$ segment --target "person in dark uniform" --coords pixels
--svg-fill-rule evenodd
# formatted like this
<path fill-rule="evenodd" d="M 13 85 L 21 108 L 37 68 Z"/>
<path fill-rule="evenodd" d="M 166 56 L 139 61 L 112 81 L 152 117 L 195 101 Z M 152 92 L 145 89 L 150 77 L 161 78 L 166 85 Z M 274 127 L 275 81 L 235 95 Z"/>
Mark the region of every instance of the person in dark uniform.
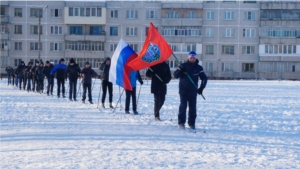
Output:
<path fill-rule="evenodd" d="M 85 103 L 86 95 L 87 89 L 88 91 L 88 95 L 90 104 L 93 104 L 92 99 L 92 94 L 91 90 L 92 78 L 93 76 L 97 76 L 97 73 L 92 69 L 91 68 L 89 62 L 86 62 L 85 64 L 85 68 L 82 69 L 81 74 L 81 76 L 84 78 L 82 79 L 83 91 L 82 102 Z"/>
<path fill-rule="evenodd" d="M 102 107 L 105 108 L 105 106 L 104 104 L 106 96 L 107 90 L 108 88 L 109 98 L 110 108 L 113 108 L 112 104 L 113 90 L 113 85 L 110 81 L 109 83 L 109 73 L 111 60 L 108 56 L 103 63 L 101 65 L 100 69 L 102 72 L 102 77 L 101 75 L 102 83 L 102 93 L 103 91 L 102 98 Z"/>
<path fill-rule="evenodd" d="M 65 73 L 65 77 L 66 79 L 69 78 L 69 99 L 71 102 L 73 97 L 74 101 L 78 101 L 76 99 L 77 81 L 81 71 L 78 65 L 79 64 L 76 64 L 74 59 L 72 58 L 71 57 L 69 64 L 66 69 Z"/>
<path fill-rule="evenodd" d="M 54 78 L 54 74 L 56 73 L 57 85 L 57 96 L 59 99 L 60 95 L 60 90 L 62 87 L 62 94 L 63 98 L 67 97 L 65 95 L 65 79 L 66 81 L 65 76 L 66 65 L 64 64 L 65 60 L 62 58 L 58 64 L 52 69 L 50 74 L 51 78 Z"/>

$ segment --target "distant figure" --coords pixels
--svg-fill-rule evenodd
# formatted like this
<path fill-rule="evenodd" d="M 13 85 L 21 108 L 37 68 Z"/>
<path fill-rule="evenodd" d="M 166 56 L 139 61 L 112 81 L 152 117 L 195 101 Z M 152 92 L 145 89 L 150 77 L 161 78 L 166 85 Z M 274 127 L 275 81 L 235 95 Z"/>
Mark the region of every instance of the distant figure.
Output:
<path fill-rule="evenodd" d="M 19 79 L 19 88 L 21 91 L 22 87 L 22 81 L 24 84 L 24 79 L 25 65 L 24 61 L 21 61 L 21 63 L 17 68 L 15 72 L 17 76 Z"/>
<path fill-rule="evenodd" d="M 78 65 L 79 64 L 76 64 L 74 59 L 72 58 L 71 57 L 69 64 L 66 69 L 65 73 L 65 77 L 66 79 L 69 78 L 69 99 L 71 102 L 73 97 L 74 101 L 78 101 L 76 99 L 77 83 L 77 80 L 79 76 L 81 71 Z"/>
<path fill-rule="evenodd" d="M 47 60 L 45 65 L 43 71 L 44 74 L 47 79 L 47 95 L 48 97 L 51 93 L 51 96 L 53 96 L 53 90 L 54 82 L 54 78 L 51 77 L 50 74 L 54 66 Z"/>
<path fill-rule="evenodd" d="M 7 79 L 8 77 L 7 85 L 10 85 L 11 83 L 11 75 L 13 74 L 13 70 L 12 67 L 8 66 L 8 68 L 7 66 L 5 70 L 7 73 Z"/>
<path fill-rule="evenodd" d="M 92 69 L 91 68 L 89 62 L 86 62 L 85 64 L 85 68 L 83 68 L 81 72 L 81 76 L 84 78 L 82 80 L 83 90 L 82 103 L 85 103 L 86 96 L 86 92 L 88 89 L 88 95 L 90 104 L 93 104 L 92 99 L 91 86 L 92 80 L 92 76 L 97 76 L 97 73 Z"/>
<path fill-rule="evenodd" d="M 63 59 L 60 59 L 59 63 L 52 69 L 50 74 L 51 78 L 54 78 L 54 74 L 56 73 L 57 85 L 57 96 L 59 99 L 60 95 L 60 90 L 62 87 L 62 94 L 63 98 L 67 97 L 65 95 L 65 79 L 66 81 L 65 76 L 65 71 L 67 66 L 63 63 L 66 61 L 62 58 Z"/>
<path fill-rule="evenodd" d="M 113 90 L 113 85 L 110 81 L 109 83 L 109 73 L 111 60 L 108 56 L 103 63 L 101 65 L 100 69 L 102 72 L 102 92 L 103 90 L 102 99 L 102 107 L 105 108 L 105 106 L 104 104 L 106 96 L 107 90 L 108 89 L 109 94 L 109 98 L 110 108 L 113 108 L 112 104 Z"/>
<path fill-rule="evenodd" d="M 37 88 L 37 78 L 36 71 L 39 66 L 39 61 L 35 61 L 35 65 L 31 68 L 32 76 L 32 91 L 35 92 Z"/>
<path fill-rule="evenodd" d="M 25 78 L 27 82 L 27 89 L 26 87 L 27 92 L 31 91 L 31 84 L 33 76 L 32 69 L 32 62 L 29 62 L 25 70 Z"/>
<path fill-rule="evenodd" d="M 44 66 L 42 61 L 39 65 L 39 66 L 36 71 L 37 79 L 38 84 L 37 87 L 37 92 L 41 93 L 39 94 L 43 93 L 44 87 L 44 82 L 45 76 L 43 72 Z"/>

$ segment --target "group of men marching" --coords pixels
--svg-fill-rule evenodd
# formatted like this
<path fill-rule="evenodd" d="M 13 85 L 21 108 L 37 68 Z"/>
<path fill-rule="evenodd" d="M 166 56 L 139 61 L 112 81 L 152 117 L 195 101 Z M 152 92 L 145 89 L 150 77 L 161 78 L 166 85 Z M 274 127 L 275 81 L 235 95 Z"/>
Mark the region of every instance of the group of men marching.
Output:
<path fill-rule="evenodd" d="M 11 67 L 6 68 L 8 75 L 8 85 L 11 85 L 11 77 L 12 75 L 14 85 L 14 75 L 16 77 L 15 84 L 18 85 L 20 90 L 34 91 L 42 93 L 44 89 L 44 79 L 47 78 L 47 95 L 53 95 L 54 76 L 56 75 L 57 83 L 57 97 L 60 98 L 60 90 L 62 90 L 62 97 L 65 97 L 65 88 L 64 84 L 69 78 L 69 101 L 76 101 L 77 81 L 79 77 L 82 77 L 82 83 L 83 91 L 82 102 L 85 102 L 87 89 L 88 91 L 88 100 L 92 105 L 92 95 L 91 91 L 92 77 L 99 75 L 91 68 L 89 62 L 85 62 L 85 67 L 81 70 L 79 66 L 75 63 L 74 59 L 70 59 L 68 66 L 64 64 L 64 59 L 60 59 L 59 63 L 54 66 L 47 60 L 45 66 L 37 61 L 36 61 L 34 66 L 30 61 L 26 67 L 23 61 L 14 71 Z M 174 77 L 179 79 L 179 87 L 180 103 L 178 117 L 178 126 L 184 130 L 186 121 L 186 114 L 187 104 L 189 107 L 188 125 L 191 129 L 195 129 L 195 120 L 197 116 L 196 109 L 197 94 L 201 95 L 207 83 L 207 77 L 204 72 L 202 66 L 200 66 L 195 51 L 189 52 L 187 61 L 181 64 L 174 73 Z M 154 95 L 154 118 L 156 121 L 160 121 L 160 110 L 164 103 L 167 92 L 167 84 L 172 80 L 169 64 L 162 62 L 149 68 L 146 73 L 146 76 L 152 79 L 151 84 L 151 91 Z M 107 90 L 109 94 L 109 107 L 113 108 L 112 104 L 113 90 L 113 85 L 109 80 L 110 58 L 106 58 L 104 62 L 100 66 L 102 82 L 102 106 L 104 109 Z M 143 81 L 138 71 L 132 71 L 129 78 L 133 90 L 125 90 L 126 94 L 125 105 L 125 113 L 130 114 L 129 109 L 131 97 L 133 114 L 137 116 L 136 91 L 136 80 L 142 85 Z M 198 83 L 199 77 L 201 81 L 200 87 L 198 89 Z"/>

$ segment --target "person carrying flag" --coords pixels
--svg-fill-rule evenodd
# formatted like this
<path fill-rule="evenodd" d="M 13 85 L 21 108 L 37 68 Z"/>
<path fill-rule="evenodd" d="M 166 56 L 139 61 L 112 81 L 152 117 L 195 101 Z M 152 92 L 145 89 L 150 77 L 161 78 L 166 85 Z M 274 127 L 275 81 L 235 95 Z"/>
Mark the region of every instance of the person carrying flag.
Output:
<path fill-rule="evenodd" d="M 207 83 L 207 77 L 203 70 L 202 66 L 198 64 L 199 62 L 194 51 L 190 51 L 188 56 L 188 60 L 184 63 L 182 63 L 174 73 L 174 77 L 178 79 L 179 77 L 179 88 L 180 102 L 178 118 L 178 124 L 181 129 L 185 129 L 186 115 L 187 103 L 189 103 L 189 109 L 188 124 L 191 129 L 195 130 L 195 122 L 197 114 L 196 113 L 197 92 L 201 96 L 203 91 Z M 198 90 L 197 90 L 199 76 L 201 80 L 201 84 Z"/>
<path fill-rule="evenodd" d="M 160 114 L 159 112 L 164 103 L 165 99 L 165 96 L 167 92 L 167 85 L 170 81 L 172 77 L 171 78 L 171 73 L 169 65 L 165 62 L 162 62 L 158 64 L 150 67 L 147 71 L 146 74 L 147 77 L 152 78 L 151 83 L 151 93 L 155 94 L 154 95 L 154 119 L 157 121 L 161 121 L 160 118 Z"/>

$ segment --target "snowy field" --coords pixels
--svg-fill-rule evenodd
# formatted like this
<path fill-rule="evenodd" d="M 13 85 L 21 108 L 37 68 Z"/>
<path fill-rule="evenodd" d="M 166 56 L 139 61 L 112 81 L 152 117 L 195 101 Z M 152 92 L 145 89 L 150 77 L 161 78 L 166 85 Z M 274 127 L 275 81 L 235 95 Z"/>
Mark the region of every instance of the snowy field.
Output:
<path fill-rule="evenodd" d="M 100 80 L 97 79 L 93 92 L 94 105 L 82 104 L 78 102 L 70 102 L 66 99 L 52 97 L 48 97 L 44 94 L 28 93 L 6 85 L 6 79 L 2 79 L 1 84 L 1 152 L 1 168 L 118 168 L 212 168 L 300 168 L 300 81 L 208 81 L 207 87 L 204 91 L 205 100 L 198 96 L 197 112 L 198 116 L 196 122 L 197 133 L 188 133 L 177 128 L 177 117 L 179 100 L 178 89 L 178 80 L 172 80 L 168 87 L 168 93 L 161 114 L 162 122 L 153 121 L 153 97 L 150 93 L 150 81 L 144 83 L 139 99 L 138 106 L 139 115 L 125 115 L 124 110 L 125 96 L 122 97 L 121 104 L 113 114 L 112 109 L 97 109 L 98 92 L 100 87 Z M 119 98 L 119 87 L 114 86 L 114 106 Z M 141 87 L 137 86 L 137 93 Z"/>

